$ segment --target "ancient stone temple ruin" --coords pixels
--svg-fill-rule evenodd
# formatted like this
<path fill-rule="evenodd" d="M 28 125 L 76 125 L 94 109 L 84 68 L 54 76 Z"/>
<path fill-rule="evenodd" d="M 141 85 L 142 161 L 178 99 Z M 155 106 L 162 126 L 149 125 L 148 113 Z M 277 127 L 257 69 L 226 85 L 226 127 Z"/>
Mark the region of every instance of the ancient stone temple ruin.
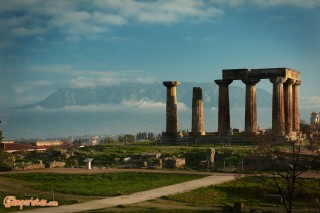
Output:
<path fill-rule="evenodd" d="M 230 132 L 230 120 L 229 97 L 229 93 L 228 86 L 235 80 L 240 80 L 246 85 L 245 120 L 245 131 L 248 135 L 257 133 L 257 117 L 256 94 L 256 84 L 262 79 L 269 79 L 273 86 L 272 113 L 272 132 L 277 135 L 291 134 L 300 130 L 300 120 L 299 97 L 299 86 L 301 83 L 300 76 L 300 72 L 287 68 L 271 68 L 267 69 L 231 69 L 222 71 L 222 78 L 224 79 L 214 81 L 219 85 L 219 100 L 218 123 L 218 131 L 219 135 L 228 135 Z"/>
<path fill-rule="evenodd" d="M 295 134 L 300 130 L 299 88 L 301 83 L 300 76 L 300 72 L 287 68 L 268 68 L 266 69 L 227 69 L 222 71 L 222 78 L 214 82 L 219 86 L 218 131 L 218 136 L 227 136 L 231 134 L 230 123 L 229 87 L 234 80 L 240 80 L 246 85 L 245 106 L 245 122 L 244 126 L 245 134 L 249 136 L 258 134 L 257 112 L 256 95 L 256 85 L 262 79 L 269 79 L 273 86 L 272 111 L 272 132 L 279 136 Z M 163 139 L 168 141 L 180 138 L 181 134 L 178 129 L 177 101 L 176 94 L 176 87 L 182 83 L 175 81 L 167 81 L 162 83 L 167 87 L 166 126 L 166 132 L 163 133 Z M 200 136 L 208 138 L 205 134 L 204 125 L 204 116 L 202 94 L 202 89 L 198 87 L 193 88 L 192 109 L 192 130 L 189 136 Z"/>

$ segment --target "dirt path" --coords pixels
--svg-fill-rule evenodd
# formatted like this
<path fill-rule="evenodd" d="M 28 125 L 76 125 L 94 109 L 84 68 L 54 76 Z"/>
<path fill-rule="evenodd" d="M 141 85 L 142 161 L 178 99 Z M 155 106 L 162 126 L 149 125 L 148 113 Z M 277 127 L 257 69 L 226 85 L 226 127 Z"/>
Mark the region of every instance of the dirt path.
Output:
<path fill-rule="evenodd" d="M 63 212 L 78 212 L 111 207 L 119 205 L 127 205 L 141 202 L 145 201 L 159 198 L 162 196 L 166 196 L 174 194 L 181 193 L 199 188 L 222 183 L 233 180 L 236 176 L 228 174 L 222 175 L 223 174 L 215 175 L 211 175 L 200 179 L 189 181 L 183 183 L 167 186 L 145 191 L 136 193 L 129 195 L 114 197 L 91 201 L 86 202 L 77 204 L 67 205 L 57 207 L 45 208 L 33 209 L 29 211 L 22 211 L 25 212 L 44 212 L 48 213 Z"/>

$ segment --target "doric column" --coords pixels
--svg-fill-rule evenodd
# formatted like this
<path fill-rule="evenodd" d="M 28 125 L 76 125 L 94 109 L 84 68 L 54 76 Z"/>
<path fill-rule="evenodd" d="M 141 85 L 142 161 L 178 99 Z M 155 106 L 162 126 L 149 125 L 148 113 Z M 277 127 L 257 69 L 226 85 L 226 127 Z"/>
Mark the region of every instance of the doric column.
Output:
<path fill-rule="evenodd" d="M 297 131 L 296 132 L 300 131 L 300 106 L 299 89 L 299 85 L 301 85 L 301 80 L 296 80 L 292 87 L 293 97 L 293 104 L 292 108 L 293 116 L 293 131 Z"/>
<path fill-rule="evenodd" d="M 230 117 L 229 98 L 229 90 L 228 85 L 232 83 L 234 81 L 232 80 L 227 79 L 224 79 L 220 80 L 215 80 L 215 83 L 219 85 L 219 98 L 218 117 L 218 129 L 219 135 L 228 135 L 230 132 Z"/>
<path fill-rule="evenodd" d="M 199 87 L 194 87 L 193 90 L 192 109 L 192 134 L 195 135 L 205 135 L 204 126 L 204 117 L 203 106 L 202 89 Z"/>
<path fill-rule="evenodd" d="M 295 81 L 294 79 L 287 79 L 287 80 L 284 84 L 284 103 L 285 121 L 285 130 L 286 134 L 291 134 L 293 125 L 293 114 L 292 107 L 293 102 L 292 95 L 292 86 Z"/>
<path fill-rule="evenodd" d="M 167 92 L 166 111 L 166 138 L 171 137 L 173 138 L 177 136 L 178 132 L 178 122 L 177 105 L 176 90 L 176 86 L 178 86 L 182 83 L 175 81 L 165 81 L 167 82 L 163 82 L 163 85 L 167 87 Z"/>
<path fill-rule="evenodd" d="M 272 109 L 272 132 L 275 134 L 280 135 L 284 135 L 285 133 L 285 125 L 284 106 L 283 83 L 287 80 L 284 78 L 276 77 L 269 80 L 273 83 L 273 90 Z"/>
<path fill-rule="evenodd" d="M 256 84 L 261 80 L 259 79 L 250 78 L 248 79 L 243 79 L 242 82 L 246 84 L 246 90 L 245 109 L 245 132 L 248 134 L 252 134 L 256 133 L 258 129 L 257 120 L 257 115 L 256 96 Z"/>

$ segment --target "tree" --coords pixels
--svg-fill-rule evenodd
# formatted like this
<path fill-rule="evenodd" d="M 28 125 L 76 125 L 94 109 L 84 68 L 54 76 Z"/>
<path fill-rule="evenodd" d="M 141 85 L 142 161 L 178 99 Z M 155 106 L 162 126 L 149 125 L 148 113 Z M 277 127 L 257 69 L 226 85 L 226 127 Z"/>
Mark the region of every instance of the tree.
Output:
<path fill-rule="evenodd" d="M 267 162 L 272 172 L 272 185 L 275 187 L 282 199 L 282 203 L 285 208 L 287 213 L 291 213 L 293 206 L 296 190 L 300 187 L 304 187 L 300 183 L 301 175 L 312 167 L 319 158 L 319 153 L 318 149 L 319 143 L 314 141 L 312 142 L 306 141 L 299 135 L 295 138 L 289 137 L 281 138 L 270 135 L 260 137 L 258 146 L 258 151 L 261 157 L 267 160 Z M 264 180 L 271 176 L 263 175 Z"/>
<path fill-rule="evenodd" d="M 115 142 L 113 138 L 111 137 L 106 137 L 103 141 L 104 144 L 113 143 Z"/>
<path fill-rule="evenodd" d="M 312 132 L 312 128 L 311 125 L 307 124 L 304 120 L 301 120 L 300 125 L 300 131 L 304 134 L 310 134 Z"/>
<path fill-rule="evenodd" d="M 135 135 L 127 134 L 123 136 L 119 136 L 119 140 L 120 142 L 129 143 L 134 143 L 136 139 L 136 136 Z"/>

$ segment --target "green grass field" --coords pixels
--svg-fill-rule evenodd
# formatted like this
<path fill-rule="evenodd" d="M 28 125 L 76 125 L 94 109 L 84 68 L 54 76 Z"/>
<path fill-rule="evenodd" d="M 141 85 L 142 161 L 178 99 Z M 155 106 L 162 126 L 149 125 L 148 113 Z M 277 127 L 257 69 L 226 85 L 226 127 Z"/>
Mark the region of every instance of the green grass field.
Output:
<path fill-rule="evenodd" d="M 249 206 L 253 207 L 258 206 L 276 206 L 281 207 L 282 203 L 271 203 L 267 201 L 267 194 L 278 194 L 275 188 L 268 184 L 272 182 L 271 178 L 264 180 L 254 177 L 248 177 L 218 185 L 201 188 L 188 192 L 166 197 L 165 199 L 193 205 L 212 206 L 217 206 L 225 204 L 233 205 L 236 202 L 244 202 L 245 206 Z M 320 205 L 319 201 L 320 195 L 320 180 L 316 179 L 300 179 L 297 185 L 295 197 L 295 207 L 304 208 L 311 208 L 320 209 Z M 302 183 L 303 187 L 299 187 Z"/>
<path fill-rule="evenodd" d="M 104 173 L 85 175 L 87 174 L 70 174 L 48 173 L 31 173 L 3 175 L 2 176 L 18 180 L 28 181 L 34 183 L 31 188 L 43 190 L 59 192 L 67 194 L 82 195 L 111 196 L 126 194 L 130 194 L 136 192 L 178 183 L 196 179 L 202 177 L 201 175 L 192 175 L 170 174 L 141 173 L 125 172 L 120 172 L 118 173 Z"/>
<path fill-rule="evenodd" d="M 117 144 L 109 144 L 107 145 L 102 145 L 85 147 L 78 150 L 76 154 L 79 163 L 81 164 L 82 160 L 88 157 L 95 159 L 95 165 L 107 167 L 114 167 L 118 166 L 114 162 L 114 158 L 120 158 L 127 157 L 134 154 L 153 153 L 160 153 L 164 156 L 172 156 L 181 157 L 186 159 L 186 168 L 196 170 L 204 170 L 201 168 L 199 168 L 199 162 L 205 160 L 206 152 L 208 147 L 212 147 L 216 149 L 216 157 L 217 165 L 223 164 L 223 159 L 228 158 L 227 164 L 229 165 L 230 161 L 234 165 L 238 164 L 240 158 L 248 154 L 248 153 L 252 153 L 255 148 L 251 146 L 240 146 L 234 145 L 231 147 L 223 147 L 220 145 L 214 145 L 188 146 L 147 146 L 137 145 L 133 144 L 124 146 Z"/>
<path fill-rule="evenodd" d="M 42 199 L 52 200 L 53 196 L 52 192 L 54 192 L 55 198 L 59 203 L 61 205 L 86 201 L 92 199 L 98 199 L 107 196 L 117 196 L 160 187 L 196 179 L 205 176 L 201 175 L 192 175 L 170 174 L 146 173 L 121 172 L 117 173 L 82 174 L 39 173 L 0 174 L 0 199 L 1 203 L 0 208 L 0 212 L 14 211 L 18 211 L 20 207 L 13 207 L 7 210 L 2 204 L 4 198 L 9 195 L 15 196 L 19 199 L 29 199 L 32 197 Z M 29 209 L 32 207 L 24 207 Z"/>
<path fill-rule="evenodd" d="M 40 173 L 4 174 L 0 176 L 0 200 L 3 201 L 4 197 L 8 195 L 14 195 L 21 199 L 30 199 L 30 197 L 37 197 L 52 200 L 51 190 L 55 191 L 55 200 L 59 200 L 59 205 L 81 202 L 92 199 L 98 199 L 107 196 L 114 196 L 132 193 L 191 180 L 203 177 L 199 175 L 166 174 L 150 173 L 142 173 L 120 172 L 118 173 L 80 174 Z M 281 203 L 269 203 L 266 198 L 266 194 L 277 194 L 275 189 L 260 179 L 252 177 L 247 177 L 219 185 L 201 188 L 185 193 L 164 197 L 158 200 L 168 206 L 177 204 L 175 212 L 209 212 L 208 208 L 219 208 L 226 204 L 232 205 L 236 202 L 244 202 L 247 210 L 251 207 L 269 208 L 278 210 L 282 208 Z M 313 209 L 320 209 L 319 199 L 320 197 L 320 180 L 310 179 L 303 179 L 301 183 L 305 186 L 303 191 L 297 187 L 295 207 L 302 209 L 310 208 Z M 126 211 L 141 212 L 168 212 L 159 205 L 153 209 L 133 205 L 124 207 Z M 96 212 L 112 212 L 112 209 L 104 209 Z M 3 205 L 0 205 L 0 212 L 7 212 Z M 184 209 L 180 207 L 188 207 L 192 206 L 196 209 Z M 19 210 L 19 207 L 9 209 L 9 211 Z M 11 185 L 3 185 L 5 181 L 13 184 Z M 160 202 L 155 200 L 149 202 Z M 30 207 L 25 208 L 30 210 Z"/>

